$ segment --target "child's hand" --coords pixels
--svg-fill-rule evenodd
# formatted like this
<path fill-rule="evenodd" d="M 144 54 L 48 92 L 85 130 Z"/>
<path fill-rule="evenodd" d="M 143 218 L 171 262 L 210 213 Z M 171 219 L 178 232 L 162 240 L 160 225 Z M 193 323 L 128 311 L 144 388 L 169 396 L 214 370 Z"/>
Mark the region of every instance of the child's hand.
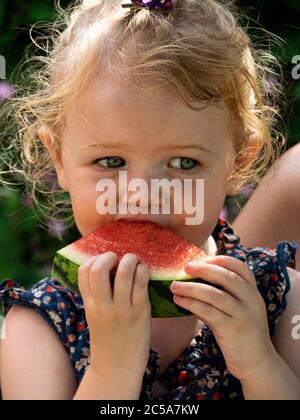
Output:
<path fill-rule="evenodd" d="M 110 281 L 110 271 L 118 262 L 117 255 L 111 252 L 107 252 L 90 259 L 87 263 L 80 267 L 78 275 L 78 284 L 84 303 L 90 335 L 91 358 L 90 365 L 99 371 L 122 370 L 131 374 L 144 373 L 149 357 L 151 338 L 151 307 L 148 295 L 149 268 L 140 262 L 140 258 L 133 254 L 126 254 L 120 261 L 116 272 L 113 292 Z"/>
<path fill-rule="evenodd" d="M 209 259 L 204 263 L 187 264 L 185 268 L 186 273 L 200 278 L 216 285 L 222 286 L 224 290 L 220 290 L 210 285 L 192 282 L 182 282 L 178 289 L 171 287 L 174 297 L 175 303 L 190 311 L 206 323 L 213 332 L 225 358 L 229 371 L 242 382 L 252 378 L 270 357 L 275 356 L 275 350 L 270 340 L 267 319 L 265 304 L 256 286 L 256 282 L 253 273 L 247 265 L 236 258 L 224 256 L 217 256 Z M 175 298 L 180 295 L 184 297 L 179 300 Z"/>

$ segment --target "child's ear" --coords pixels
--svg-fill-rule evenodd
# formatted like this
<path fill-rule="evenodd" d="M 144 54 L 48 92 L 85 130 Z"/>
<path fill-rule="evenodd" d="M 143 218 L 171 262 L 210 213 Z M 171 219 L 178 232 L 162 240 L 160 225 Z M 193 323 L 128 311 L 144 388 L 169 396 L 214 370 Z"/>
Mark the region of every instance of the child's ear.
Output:
<path fill-rule="evenodd" d="M 242 177 L 247 174 L 248 174 L 253 164 L 257 158 L 261 145 L 261 139 L 259 135 L 253 132 L 248 138 L 246 145 L 236 156 L 233 171 L 231 175 L 228 180 L 228 185 L 227 196 L 234 196 L 240 194 L 242 187 L 239 185 Z"/>
<path fill-rule="evenodd" d="M 68 184 L 64 168 L 62 163 L 61 158 L 54 146 L 53 136 L 51 134 L 50 130 L 45 126 L 41 126 L 37 132 L 39 138 L 44 145 L 47 149 L 52 158 L 53 163 L 57 174 L 58 182 L 63 191 L 68 191 Z"/>

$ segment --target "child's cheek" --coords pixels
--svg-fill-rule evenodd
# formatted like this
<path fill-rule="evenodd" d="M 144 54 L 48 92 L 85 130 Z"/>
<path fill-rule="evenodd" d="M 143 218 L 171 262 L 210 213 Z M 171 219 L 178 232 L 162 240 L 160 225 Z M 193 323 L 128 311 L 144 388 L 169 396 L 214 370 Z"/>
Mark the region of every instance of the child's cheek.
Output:
<path fill-rule="evenodd" d="M 71 194 L 71 199 L 72 203 L 73 213 L 76 225 L 82 236 L 84 236 L 92 232 L 103 225 L 109 222 L 111 218 L 115 217 L 112 215 L 105 215 L 98 213 L 97 208 L 97 201 L 100 193 L 96 191 L 96 187 L 94 188 L 88 187 L 82 188 L 74 189 Z"/>

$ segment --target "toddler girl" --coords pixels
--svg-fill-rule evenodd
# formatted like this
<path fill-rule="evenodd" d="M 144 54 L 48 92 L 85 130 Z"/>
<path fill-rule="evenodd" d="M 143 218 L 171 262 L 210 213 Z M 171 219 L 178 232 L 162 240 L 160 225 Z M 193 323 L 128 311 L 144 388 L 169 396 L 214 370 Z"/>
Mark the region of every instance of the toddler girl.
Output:
<path fill-rule="evenodd" d="M 62 24 L 54 27 L 56 35 L 54 45 L 47 57 L 40 57 L 43 67 L 37 71 L 39 83 L 30 95 L 15 98 L 9 104 L 10 114 L 17 118 L 20 129 L 10 148 L 18 151 L 20 158 L 17 170 L 24 173 L 36 202 L 40 192 L 51 193 L 52 204 L 61 204 L 62 196 L 68 199 L 77 228 L 82 236 L 127 215 L 99 214 L 96 209 L 98 179 L 106 178 L 116 183 L 120 171 L 127 171 L 128 180 L 142 179 L 149 183 L 153 179 L 204 180 L 204 221 L 195 227 L 185 224 L 186 214 L 137 215 L 133 219 L 156 221 L 202 248 L 208 255 L 208 261 L 186 265 L 184 271 L 211 284 L 173 282 L 171 287 L 176 304 L 190 311 L 193 315 L 180 318 L 152 319 L 148 293 L 149 268 L 135 254 L 126 254 L 118 264 L 113 291 L 110 285 L 109 272 L 117 263 L 116 254 L 109 252 L 94 257 L 80 267 L 78 277 L 80 295 L 65 287 L 51 277 L 43 278 L 28 291 L 12 280 L 5 280 L 0 287 L 0 297 L 7 315 L 1 347 L 1 385 L 4 399 L 63 399 L 132 400 L 273 399 L 300 399 L 300 345 L 293 333 L 292 317 L 300 313 L 300 275 L 292 270 L 297 245 L 284 241 L 275 248 L 244 248 L 227 222 L 219 217 L 226 195 L 236 195 L 245 184 L 257 180 L 275 153 L 276 135 L 273 125 L 276 111 L 268 94 L 266 61 L 269 55 L 255 49 L 240 21 L 232 1 L 200 0 L 137 1 L 124 3 L 119 0 L 85 0 L 65 12 L 59 9 Z M 51 190 L 48 175 L 54 167 L 57 175 L 58 191 Z"/>

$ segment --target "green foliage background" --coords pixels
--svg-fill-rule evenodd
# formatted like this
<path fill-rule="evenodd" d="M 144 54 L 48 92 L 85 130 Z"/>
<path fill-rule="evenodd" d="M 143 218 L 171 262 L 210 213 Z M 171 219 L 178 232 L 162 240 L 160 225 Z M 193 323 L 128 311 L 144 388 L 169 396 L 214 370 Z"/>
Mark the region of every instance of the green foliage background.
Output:
<path fill-rule="evenodd" d="M 79 237 L 76 229 L 71 229 L 66 233 L 61 241 L 42 228 L 37 217 L 30 206 L 24 205 L 24 197 L 22 191 L 12 191 L 0 186 L 0 281 L 6 278 L 11 278 L 28 287 L 50 273 L 51 265 L 55 251 Z M 300 54 L 300 0 L 263 0 L 259 1 L 247 0 L 241 0 L 237 2 L 243 9 L 249 13 L 253 20 L 258 20 L 260 25 L 282 37 L 287 43 L 281 48 L 276 47 L 273 52 L 284 61 L 285 80 L 287 99 L 283 111 L 288 132 L 288 142 L 289 147 L 298 142 L 300 138 L 300 81 L 293 81 L 291 75 L 292 68 L 291 59 L 294 55 Z M 16 67 L 23 56 L 26 46 L 30 43 L 29 28 L 33 23 L 50 21 L 55 17 L 54 13 L 53 0 L 30 0 L 26 1 L 10 0 L 0 0 L 0 54 L 6 57 L 8 77 L 10 81 L 12 71 Z M 61 0 L 61 5 L 65 6 L 70 2 Z"/>

